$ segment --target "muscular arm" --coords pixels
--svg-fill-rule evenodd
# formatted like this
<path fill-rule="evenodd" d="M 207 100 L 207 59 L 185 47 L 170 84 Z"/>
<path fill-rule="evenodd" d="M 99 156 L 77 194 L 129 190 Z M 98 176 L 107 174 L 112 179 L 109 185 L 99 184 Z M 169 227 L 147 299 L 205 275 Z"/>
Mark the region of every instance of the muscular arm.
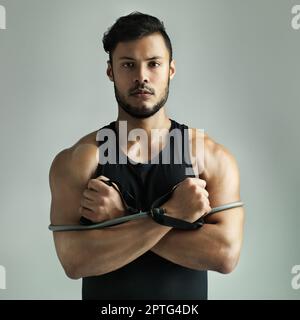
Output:
<path fill-rule="evenodd" d="M 226 210 L 216 213 L 205 219 L 207 223 L 201 229 L 190 231 L 186 231 L 173 229 L 160 240 L 151 250 L 162 257 L 180 265 L 190 268 L 200 270 L 211 270 L 223 273 L 228 273 L 232 271 L 238 262 L 242 243 L 242 238 L 244 219 L 244 208 L 237 208 Z M 240 201 L 240 191 L 239 172 L 237 164 L 233 156 L 221 146 L 210 143 L 206 148 L 209 148 L 206 163 L 206 175 L 207 186 L 206 188 L 209 193 L 210 206 L 214 207 L 231 202 Z"/>
<path fill-rule="evenodd" d="M 99 230 L 84 231 L 76 232 L 53 232 L 56 251 L 59 259 L 67 275 L 74 280 L 82 277 L 100 275 L 117 269 L 129 263 L 150 249 L 172 228 L 155 223 L 151 218 L 147 218 L 133 221 L 115 226 Z M 84 144 L 76 147 L 64 150 L 56 156 L 51 166 L 49 178 L 52 198 L 51 203 L 51 224 L 78 224 L 80 216 L 78 210 L 82 193 L 96 168 L 97 163 L 96 156 L 97 152 L 94 145 Z"/>

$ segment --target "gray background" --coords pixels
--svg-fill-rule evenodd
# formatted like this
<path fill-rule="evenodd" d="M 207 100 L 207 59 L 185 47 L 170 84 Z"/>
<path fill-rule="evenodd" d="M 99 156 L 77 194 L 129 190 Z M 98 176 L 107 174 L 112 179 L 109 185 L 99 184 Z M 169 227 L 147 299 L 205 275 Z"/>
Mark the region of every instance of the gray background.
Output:
<path fill-rule="evenodd" d="M 300 32 L 291 28 L 291 9 L 298 1 L 251 0 L 207 1 L 115 1 L 110 4 L 106 1 L 52 0 L 0 0 L 7 10 L 7 30 L 0 30 L 0 141 L 1 145 L 0 180 L 1 215 L 0 219 L 0 265 L 5 266 L 7 274 L 7 290 L 0 290 L 0 299 L 81 299 L 81 280 L 71 280 L 66 277 L 56 255 L 51 233 L 47 229 L 49 222 L 50 194 L 48 179 L 49 167 L 55 155 L 61 150 L 72 145 L 82 136 L 116 119 L 117 109 L 112 84 L 105 75 L 107 55 L 102 49 L 101 36 L 117 18 L 136 10 L 154 15 L 163 20 L 173 44 L 177 73 L 171 84 L 167 110 L 169 117 L 193 127 L 202 128 L 214 139 L 228 148 L 237 158 L 241 174 L 241 196 L 246 205 L 246 220 L 244 244 L 239 265 L 229 276 L 209 272 L 209 299 L 299 299 L 300 291 L 292 288 L 291 266 L 300 264 L 299 241 L 299 211 L 296 205 L 299 194 L 299 80 Z"/>

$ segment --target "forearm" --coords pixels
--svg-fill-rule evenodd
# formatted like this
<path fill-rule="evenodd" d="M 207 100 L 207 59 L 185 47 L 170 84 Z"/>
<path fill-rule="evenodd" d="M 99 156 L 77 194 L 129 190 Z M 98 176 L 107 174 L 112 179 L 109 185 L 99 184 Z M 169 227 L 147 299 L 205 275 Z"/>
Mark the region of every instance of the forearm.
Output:
<path fill-rule="evenodd" d="M 204 224 L 200 229 L 192 230 L 178 230 L 174 229 L 167 233 L 151 250 L 162 257 L 175 263 L 192 269 L 203 270 L 212 270 L 221 272 L 225 269 L 224 265 L 227 263 L 228 249 L 224 236 L 222 228 L 216 224 Z"/>
<path fill-rule="evenodd" d="M 55 237 L 64 237 L 64 239 L 56 239 L 64 243 L 64 252 L 60 254 L 64 259 L 60 259 L 69 277 L 77 279 L 82 277 L 99 275 L 107 273 L 117 269 L 131 262 L 150 249 L 164 236 L 173 228 L 156 224 L 149 216 L 144 219 L 140 219 L 132 221 L 115 226 L 97 230 L 74 232 L 58 232 Z"/>

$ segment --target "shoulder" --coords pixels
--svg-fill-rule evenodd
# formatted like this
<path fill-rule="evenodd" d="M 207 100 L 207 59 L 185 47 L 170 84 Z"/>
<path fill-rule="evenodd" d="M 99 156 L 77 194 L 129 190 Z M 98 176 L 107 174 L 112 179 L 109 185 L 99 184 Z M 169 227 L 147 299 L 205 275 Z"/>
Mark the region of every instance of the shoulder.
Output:
<path fill-rule="evenodd" d="M 205 165 L 204 163 L 207 178 L 211 178 L 229 173 L 230 175 L 238 173 L 238 165 L 235 157 L 229 149 L 222 144 L 216 141 L 211 137 L 205 133 L 204 145 L 205 155 L 204 160 L 205 158 Z"/>
<path fill-rule="evenodd" d="M 58 182 L 63 179 L 73 180 L 75 184 L 77 182 L 79 183 L 88 179 L 92 176 L 97 168 L 98 160 L 98 147 L 96 139 L 97 130 L 93 132 L 88 134 L 78 140 L 74 145 L 59 152 L 54 158 L 51 165 L 49 173 L 50 184 L 56 181 Z"/>
<path fill-rule="evenodd" d="M 215 140 L 209 135 L 202 130 L 192 128 L 193 133 L 192 138 L 193 141 L 197 136 L 202 145 L 202 146 L 197 153 L 196 157 L 198 174 L 197 177 L 206 181 L 206 189 L 209 193 L 209 199 L 211 207 L 214 207 L 231 202 L 240 201 L 240 177 L 238 164 L 234 155 L 223 145 Z M 242 208 L 238 210 L 242 212 Z"/>
<path fill-rule="evenodd" d="M 204 159 L 205 163 L 204 174 L 203 178 L 206 182 L 206 188 L 209 193 L 211 206 L 214 207 L 222 204 L 236 201 L 240 201 L 240 175 L 237 161 L 233 154 L 223 145 L 217 142 L 211 137 L 209 135 L 205 135 L 205 154 Z"/>
<path fill-rule="evenodd" d="M 222 144 L 218 142 L 205 132 L 201 130 L 195 128 L 191 128 L 192 135 L 190 135 L 193 142 L 194 147 L 197 139 L 200 146 L 196 155 L 198 168 L 199 168 L 200 176 L 207 181 L 216 181 L 221 179 L 230 178 L 231 181 L 238 180 L 239 178 L 239 170 L 237 161 L 235 157 L 231 151 L 226 147 Z"/>

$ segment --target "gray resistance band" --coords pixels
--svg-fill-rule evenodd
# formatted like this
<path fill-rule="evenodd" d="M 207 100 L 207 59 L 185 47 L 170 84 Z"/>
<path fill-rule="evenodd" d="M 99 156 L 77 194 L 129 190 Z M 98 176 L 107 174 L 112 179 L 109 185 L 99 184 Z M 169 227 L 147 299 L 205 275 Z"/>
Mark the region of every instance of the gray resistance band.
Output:
<path fill-rule="evenodd" d="M 136 214 L 129 215 L 106 221 L 89 225 L 54 225 L 50 224 L 48 229 L 55 232 L 60 231 L 78 231 L 89 230 L 100 229 L 133 220 L 146 217 L 151 215 L 151 210 L 149 211 L 136 213 Z M 214 208 L 203 217 L 204 219 L 208 216 L 217 212 L 229 209 L 243 206 L 244 204 L 243 202 L 237 201 L 239 202 L 234 202 L 219 206 Z"/>

